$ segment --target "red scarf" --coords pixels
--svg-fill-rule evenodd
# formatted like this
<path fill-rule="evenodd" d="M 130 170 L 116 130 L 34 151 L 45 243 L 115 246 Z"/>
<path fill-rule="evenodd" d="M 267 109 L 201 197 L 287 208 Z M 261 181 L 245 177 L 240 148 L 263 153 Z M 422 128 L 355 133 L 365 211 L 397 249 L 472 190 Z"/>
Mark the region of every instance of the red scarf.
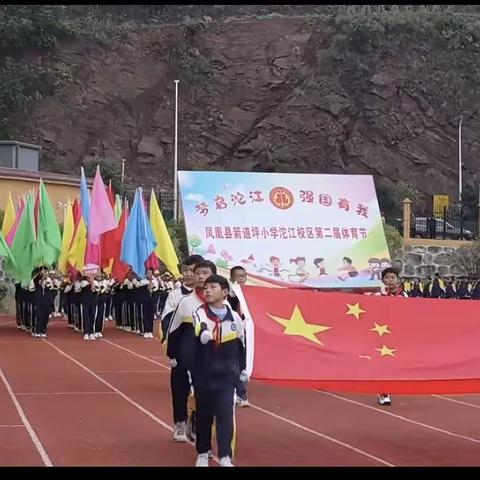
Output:
<path fill-rule="evenodd" d="M 399 297 L 397 296 L 403 297 L 403 290 L 401 286 L 397 286 L 395 290 L 387 290 L 385 294 L 383 295 L 388 296 Z"/>
<path fill-rule="evenodd" d="M 206 314 L 207 318 L 215 323 L 215 326 L 212 332 L 214 342 L 217 345 L 221 343 L 221 321 L 210 309 L 209 307 L 205 302 L 202 306 Z"/>

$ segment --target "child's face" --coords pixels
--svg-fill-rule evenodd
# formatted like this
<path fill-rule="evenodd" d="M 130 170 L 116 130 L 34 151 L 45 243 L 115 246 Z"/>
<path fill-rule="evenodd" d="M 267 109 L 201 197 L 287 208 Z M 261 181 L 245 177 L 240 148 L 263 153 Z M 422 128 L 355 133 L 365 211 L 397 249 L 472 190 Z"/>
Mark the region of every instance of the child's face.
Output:
<path fill-rule="evenodd" d="M 207 304 L 213 304 L 224 300 L 228 294 L 228 290 L 223 288 L 217 283 L 206 283 L 204 291 L 204 297 Z"/>
<path fill-rule="evenodd" d="M 181 271 L 184 281 L 184 282 L 187 286 L 192 284 L 194 281 L 194 266 L 196 265 L 192 265 L 186 266 L 188 265 L 182 265 L 181 267 Z"/>
<path fill-rule="evenodd" d="M 203 286 L 206 279 L 213 274 L 212 270 L 210 268 L 206 267 L 200 267 L 202 268 L 197 268 L 194 273 L 194 275 L 195 283 L 197 287 L 201 287 Z"/>
<path fill-rule="evenodd" d="M 233 273 L 231 277 L 232 282 L 237 283 L 243 286 L 246 282 L 247 276 L 245 271 L 240 269 L 236 269 Z"/>
<path fill-rule="evenodd" d="M 273 259 L 271 262 L 271 263 L 274 267 L 278 267 L 280 263 L 281 262 L 277 259 Z"/>
<path fill-rule="evenodd" d="M 297 267 L 304 267 L 305 265 L 305 261 L 303 260 L 298 260 L 297 263 Z"/>
<path fill-rule="evenodd" d="M 397 287 L 398 285 L 398 278 L 396 274 L 394 273 L 387 273 L 382 280 L 385 286 L 389 289 L 393 289 Z"/>

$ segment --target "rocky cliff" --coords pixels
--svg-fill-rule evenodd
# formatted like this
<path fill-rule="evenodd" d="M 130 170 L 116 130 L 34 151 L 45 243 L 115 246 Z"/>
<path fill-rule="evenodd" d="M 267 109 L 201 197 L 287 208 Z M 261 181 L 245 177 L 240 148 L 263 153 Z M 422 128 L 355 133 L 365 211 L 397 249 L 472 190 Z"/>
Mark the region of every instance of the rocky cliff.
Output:
<path fill-rule="evenodd" d="M 40 144 L 44 150 L 44 168 L 60 172 L 71 172 L 89 158 L 108 157 L 117 161 L 127 158 L 127 173 L 144 186 L 171 187 L 174 131 L 174 78 L 180 78 L 179 167 L 187 169 L 337 173 L 367 173 L 393 180 L 410 180 L 425 193 L 456 193 L 457 180 L 457 132 L 459 116 L 463 113 L 464 176 L 469 181 L 480 181 L 480 145 L 479 140 L 480 68 L 476 35 L 455 45 L 447 35 L 453 28 L 432 22 L 432 30 L 412 29 L 408 23 L 369 22 L 361 28 L 350 20 L 326 15 L 283 17 L 274 15 L 270 18 L 220 19 L 205 17 L 200 21 L 135 28 L 106 46 L 78 40 L 63 44 L 48 55 L 49 60 L 68 66 L 73 81 L 32 104 L 26 116 L 11 116 L 21 140 Z"/>

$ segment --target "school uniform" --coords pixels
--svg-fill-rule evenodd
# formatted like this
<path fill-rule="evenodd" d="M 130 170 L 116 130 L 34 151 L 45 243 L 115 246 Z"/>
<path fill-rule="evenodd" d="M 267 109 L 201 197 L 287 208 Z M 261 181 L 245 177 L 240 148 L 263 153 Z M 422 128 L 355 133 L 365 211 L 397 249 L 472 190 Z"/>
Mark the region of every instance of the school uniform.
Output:
<path fill-rule="evenodd" d="M 96 280 L 94 281 L 96 296 L 97 294 L 97 304 L 94 327 L 94 332 L 95 336 L 99 337 L 103 335 L 103 330 L 104 322 L 106 318 L 107 305 L 108 301 L 108 280 L 103 279 L 98 281 Z"/>
<path fill-rule="evenodd" d="M 457 298 L 457 293 L 456 286 L 454 281 L 450 281 L 452 282 L 448 282 L 445 289 L 445 298 L 448 299 L 453 299 Z"/>
<path fill-rule="evenodd" d="M 192 376 L 195 389 L 196 411 L 196 447 L 198 455 L 206 455 L 211 448 L 211 434 L 214 417 L 215 419 L 218 455 L 221 459 L 233 456 L 232 445 L 235 434 L 234 409 L 234 390 L 238 379 L 246 380 L 246 371 L 245 338 L 243 322 L 240 316 L 227 305 L 223 311 L 223 318 L 219 316 L 220 312 L 202 303 L 193 313 L 193 323 L 195 336 L 194 353 L 192 367 Z"/>
<path fill-rule="evenodd" d="M 42 280 L 38 275 L 35 279 L 32 279 L 30 286 L 30 290 L 33 294 L 33 302 L 35 306 L 35 325 L 33 330 L 34 336 L 38 337 L 41 336 L 46 336 L 49 318 L 54 309 L 54 305 L 55 297 L 58 292 L 53 283 L 52 279 L 48 277 Z"/>
<path fill-rule="evenodd" d="M 430 298 L 443 298 L 445 295 L 445 286 L 443 280 L 439 278 L 435 278 L 430 285 L 429 291 L 430 295 Z"/>
<path fill-rule="evenodd" d="M 170 324 L 173 314 L 179 303 L 182 298 L 192 293 L 193 289 L 189 288 L 182 284 L 180 287 L 173 290 L 169 292 L 166 298 L 165 303 L 162 309 L 161 314 L 162 343 L 166 339 Z"/>
<path fill-rule="evenodd" d="M 79 298 L 80 314 L 83 328 L 84 340 L 94 340 L 94 327 L 97 302 L 97 295 L 94 289 L 87 278 L 84 277 L 80 282 L 80 291 L 78 292 Z"/>
<path fill-rule="evenodd" d="M 409 293 L 409 296 L 415 298 L 419 297 L 423 297 L 423 286 L 421 282 L 414 282 Z"/>

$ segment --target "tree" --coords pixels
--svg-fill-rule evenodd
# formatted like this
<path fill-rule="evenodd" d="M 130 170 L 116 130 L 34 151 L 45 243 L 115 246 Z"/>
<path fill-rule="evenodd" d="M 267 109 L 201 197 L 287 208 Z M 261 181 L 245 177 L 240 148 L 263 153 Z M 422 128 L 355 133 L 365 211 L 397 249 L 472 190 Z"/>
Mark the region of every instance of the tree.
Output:
<path fill-rule="evenodd" d="M 384 231 L 391 259 L 394 259 L 398 250 L 402 247 L 403 243 L 403 239 L 402 237 L 396 228 L 388 224 L 384 224 Z"/>
<path fill-rule="evenodd" d="M 458 259 L 458 264 L 463 270 L 466 274 L 472 277 L 479 278 L 480 276 L 480 241 L 475 241 L 468 243 L 470 244 L 461 247 L 456 251 L 457 261 Z"/>
<path fill-rule="evenodd" d="M 96 158 L 87 161 L 84 165 L 85 173 L 86 177 L 94 177 L 97 166 L 98 164 L 100 167 L 103 180 L 107 185 L 111 181 L 114 192 L 119 194 L 123 193 L 125 185 L 122 185 L 122 173 L 121 164 L 113 159 L 105 158 Z"/>

